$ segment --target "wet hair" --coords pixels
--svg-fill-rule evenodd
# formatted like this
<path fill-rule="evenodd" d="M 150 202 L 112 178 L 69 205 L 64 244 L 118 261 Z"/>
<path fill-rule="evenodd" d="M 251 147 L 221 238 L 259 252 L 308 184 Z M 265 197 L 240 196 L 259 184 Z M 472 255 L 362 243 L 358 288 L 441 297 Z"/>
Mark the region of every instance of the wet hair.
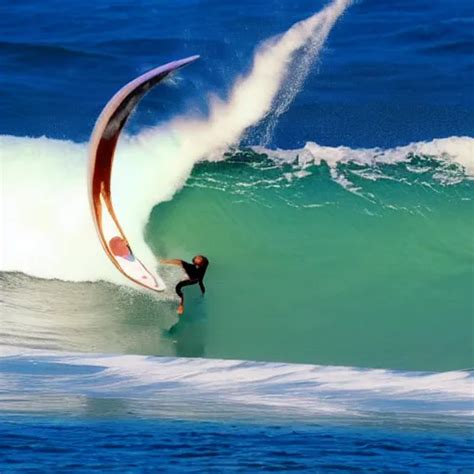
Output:
<path fill-rule="evenodd" d="M 193 257 L 193 264 L 195 263 L 195 259 L 199 257 L 202 259 L 202 263 L 199 266 L 204 269 L 206 269 L 209 264 L 209 260 L 205 256 L 201 255 L 197 255 Z"/>

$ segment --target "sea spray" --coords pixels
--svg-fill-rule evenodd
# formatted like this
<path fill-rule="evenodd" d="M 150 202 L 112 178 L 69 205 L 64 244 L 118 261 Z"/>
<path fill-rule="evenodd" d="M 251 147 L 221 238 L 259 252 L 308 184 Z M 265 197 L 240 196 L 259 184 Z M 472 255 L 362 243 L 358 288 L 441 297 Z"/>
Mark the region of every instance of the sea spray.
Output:
<path fill-rule="evenodd" d="M 288 67 L 295 53 L 310 43 L 311 59 L 316 56 L 335 22 L 349 4 L 348 0 L 336 0 L 320 12 L 292 26 L 286 33 L 261 45 L 256 51 L 251 72 L 237 80 L 227 100 L 211 99 L 209 116 L 204 119 L 177 118 L 158 128 L 150 129 L 134 137 L 124 137 L 119 143 L 113 183 L 113 194 L 118 216 L 136 253 L 149 266 L 155 265 L 155 259 L 143 238 L 143 228 L 154 205 L 170 198 L 181 188 L 196 162 L 203 159 L 220 159 L 229 145 L 236 144 L 245 130 L 265 117 L 270 111 L 275 98 L 288 76 Z M 101 279 L 118 283 L 126 283 L 103 255 L 91 221 L 86 194 L 86 146 L 58 140 L 21 138 L 2 136 L 0 140 L 2 167 L 2 245 L 1 268 L 5 271 L 21 271 L 34 276 L 76 281 Z M 299 88 L 294 86 L 284 102 L 288 106 Z M 302 83 L 312 60 L 305 59 L 306 65 L 300 71 Z"/>

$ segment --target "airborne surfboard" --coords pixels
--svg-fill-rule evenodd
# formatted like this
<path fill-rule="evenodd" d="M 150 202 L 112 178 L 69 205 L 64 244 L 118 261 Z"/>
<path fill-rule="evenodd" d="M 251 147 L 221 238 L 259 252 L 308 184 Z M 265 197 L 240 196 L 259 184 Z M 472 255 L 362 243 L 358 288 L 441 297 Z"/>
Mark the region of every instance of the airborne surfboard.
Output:
<path fill-rule="evenodd" d="M 135 255 L 119 222 L 112 203 L 111 188 L 112 169 L 116 147 L 120 134 L 130 115 L 142 97 L 152 88 L 174 71 L 196 60 L 200 56 L 192 56 L 154 69 L 138 77 L 121 88 L 105 106 L 96 123 L 90 140 L 89 163 L 89 198 L 93 218 L 99 239 L 105 252 L 117 269 L 126 277 L 141 286 L 156 291 L 163 291 L 166 287 L 160 276 L 146 267 Z"/>

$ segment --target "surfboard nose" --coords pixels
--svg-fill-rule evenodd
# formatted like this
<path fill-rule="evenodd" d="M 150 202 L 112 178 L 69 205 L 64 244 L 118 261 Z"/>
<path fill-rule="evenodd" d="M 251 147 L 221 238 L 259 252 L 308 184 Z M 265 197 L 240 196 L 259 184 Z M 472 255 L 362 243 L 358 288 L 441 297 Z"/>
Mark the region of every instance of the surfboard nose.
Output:
<path fill-rule="evenodd" d="M 200 55 L 195 55 L 173 62 L 175 63 L 177 68 L 182 67 L 193 62 L 194 62 L 200 58 Z"/>

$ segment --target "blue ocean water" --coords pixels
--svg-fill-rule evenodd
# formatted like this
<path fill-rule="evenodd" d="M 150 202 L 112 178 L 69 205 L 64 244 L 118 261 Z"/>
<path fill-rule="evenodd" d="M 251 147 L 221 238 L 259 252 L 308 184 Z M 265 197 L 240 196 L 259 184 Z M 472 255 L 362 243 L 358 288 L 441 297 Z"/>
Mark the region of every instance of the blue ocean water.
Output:
<path fill-rule="evenodd" d="M 217 472 L 323 471 L 450 472 L 472 468 L 472 375 L 464 371 L 445 373 L 421 373 L 304 365 L 205 359 L 161 358 L 139 356 L 56 353 L 27 349 L 3 348 L 0 370 L 0 472 L 22 472 L 29 469 L 81 472 L 111 470 L 134 472 L 152 471 Z"/>
<path fill-rule="evenodd" d="M 394 432 L 376 428 L 348 428 L 312 426 L 265 426 L 241 424 L 195 423 L 174 421 L 86 420 L 33 419 L 24 420 L 8 419 L 0 425 L 3 457 L 0 461 L 1 472 L 35 472 L 41 466 L 41 472 L 157 472 L 270 472 L 416 472 L 466 472 L 473 455 L 472 444 L 456 434 L 448 433 L 443 434 Z"/>
<path fill-rule="evenodd" d="M 301 312 L 285 306 L 271 329 L 261 310 L 227 319 L 210 291 L 210 303 L 195 303 L 198 317 L 175 324 L 172 299 L 159 304 L 131 292 L 119 292 L 98 259 L 79 253 L 90 237 L 75 199 L 83 185 L 84 145 L 104 104 L 121 85 L 158 64 L 197 53 L 202 59 L 146 98 L 127 129 L 141 140 L 140 132 L 179 116 L 201 119 L 213 109 L 213 96 L 226 103 L 237 78 L 250 73 L 258 45 L 322 9 L 325 1 L 258 0 L 235 2 L 209 0 L 76 2 L 6 0 L 0 6 L 0 156 L 10 166 L 2 184 L 7 218 L 2 219 L 2 234 L 19 249 L 8 247 L 8 272 L 2 274 L 2 307 L 0 318 L 0 472 L 178 471 L 243 472 L 295 471 L 470 472 L 473 468 L 472 412 L 472 339 L 469 334 L 474 302 L 466 289 L 472 279 L 470 226 L 472 222 L 472 177 L 474 122 L 474 7 L 472 1 L 358 1 L 349 6 L 330 31 L 304 77 L 302 72 L 286 78 L 271 110 L 240 131 L 234 147 L 249 148 L 282 161 L 290 183 L 312 171 L 317 187 L 300 184 L 287 208 L 315 209 L 328 203 L 330 211 L 320 222 L 342 227 L 352 213 L 378 216 L 381 241 L 402 222 L 423 236 L 407 247 L 393 248 L 387 267 L 418 258 L 420 267 L 427 267 L 437 291 L 404 317 L 414 320 L 424 306 L 442 307 L 444 319 L 425 324 L 432 312 L 410 332 L 381 317 L 376 320 L 391 327 L 391 333 L 364 326 L 364 309 L 349 321 L 335 321 L 331 314 L 318 325 L 292 324 Z M 261 218 L 263 207 L 277 209 L 274 196 L 264 194 L 283 178 L 263 175 L 275 165 L 252 157 L 239 161 L 230 149 L 237 171 L 227 162 L 195 171 L 187 191 L 216 189 L 243 200 L 249 184 L 257 190 L 248 200 L 256 202 L 255 223 L 274 224 Z M 175 200 L 156 208 L 158 234 L 160 219 L 168 219 L 173 250 L 187 250 L 183 228 L 173 225 Z M 324 302 L 342 301 L 338 287 L 318 285 L 318 298 Z M 142 223 L 155 203 L 172 198 L 173 192 L 131 209 Z M 77 239 L 70 238 L 62 250 L 72 264 L 64 265 L 63 253 L 49 243 L 71 228 Z M 378 303 L 377 294 L 360 295 L 355 289 L 343 307 L 356 307 L 359 301 Z M 311 155 L 317 165 L 319 152 L 330 165 L 292 166 L 295 157 Z M 233 113 L 243 115 L 272 83 L 273 75 L 257 88 L 247 106 Z M 384 221 L 393 194 L 403 220 Z M 347 231 L 362 248 L 367 238 L 356 221 Z M 213 201 L 214 211 L 222 223 L 229 211 L 224 199 Z M 295 67 L 311 54 L 311 44 L 295 51 Z M 278 362 L 223 361 L 237 355 L 241 360 L 258 355 Z M 261 257 L 262 266 L 281 258 L 277 250 Z M 395 338 L 412 351 L 407 355 L 393 350 Z M 58 215 L 47 211 L 60 194 L 62 206 Z M 410 248 L 429 247 L 432 253 L 422 258 Z M 233 293 L 222 282 L 211 280 L 220 293 Z M 285 214 L 285 222 L 300 224 L 299 214 Z M 325 326 L 331 326 L 340 338 L 325 336 Z M 213 141 L 219 128 L 203 128 Z M 428 217 L 431 210 L 444 224 L 436 225 Z M 205 208 L 207 193 L 193 198 Z M 324 263 L 324 248 L 312 265 Z M 37 186 L 33 199 L 23 191 Z M 215 253 L 229 245 L 215 242 Z M 445 338 L 452 354 L 438 344 Z M 151 311 L 163 315 L 159 320 L 148 317 Z M 283 234 L 283 242 L 292 242 L 295 236 Z M 168 180 L 178 179 L 165 169 L 163 173 Z M 349 273 L 344 284 L 359 279 Z M 248 176 L 239 165 L 259 174 Z M 392 285 L 403 289 L 403 277 Z M 132 354 L 168 355 L 163 358 Z M 404 184 L 393 190 L 388 183 Z M 425 244 L 434 229 L 435 239 Z"/>
<path fill-rule="evenodd" d="M 43 2 L 40 8 L 35 1 L 3 2 L 1 13 L 1 57 L 2 133 L 6 134 L 87 140 L 103 102 L 132 77 L 158 64 L 199 53 L 203 60 L 188 69 L 181 79 L 187 86 L 160 90 L 156 100 L 150 97 L 140 123 L 154 123 L 159 112 L 160 121 L 190 108 L 205 110 L 208 93 L 226 93 L 237 76 L 250 67 L 256 45 L 263 40 L 285 31 L 294 23 L 317 12 L 326 3 L 319 1 L 290 1 L 272 0 L 233 3 L 210 1 L 141 1 L 132 5 L 125 1 L 103 2 L 84 8 L 81 2 Z M 329 35 L 320 64 L 313 68 L 304 87 L 278 125 L 272 144 L 286 149 L 301 147 L 310 137 L 325 145 L 360 147 L 391 147 L 436 137 L 472 135 L 474 125 L 472 80 L 473 6 L 469 0 L 380 2 L 367 0 L 354 3 Z"/>

